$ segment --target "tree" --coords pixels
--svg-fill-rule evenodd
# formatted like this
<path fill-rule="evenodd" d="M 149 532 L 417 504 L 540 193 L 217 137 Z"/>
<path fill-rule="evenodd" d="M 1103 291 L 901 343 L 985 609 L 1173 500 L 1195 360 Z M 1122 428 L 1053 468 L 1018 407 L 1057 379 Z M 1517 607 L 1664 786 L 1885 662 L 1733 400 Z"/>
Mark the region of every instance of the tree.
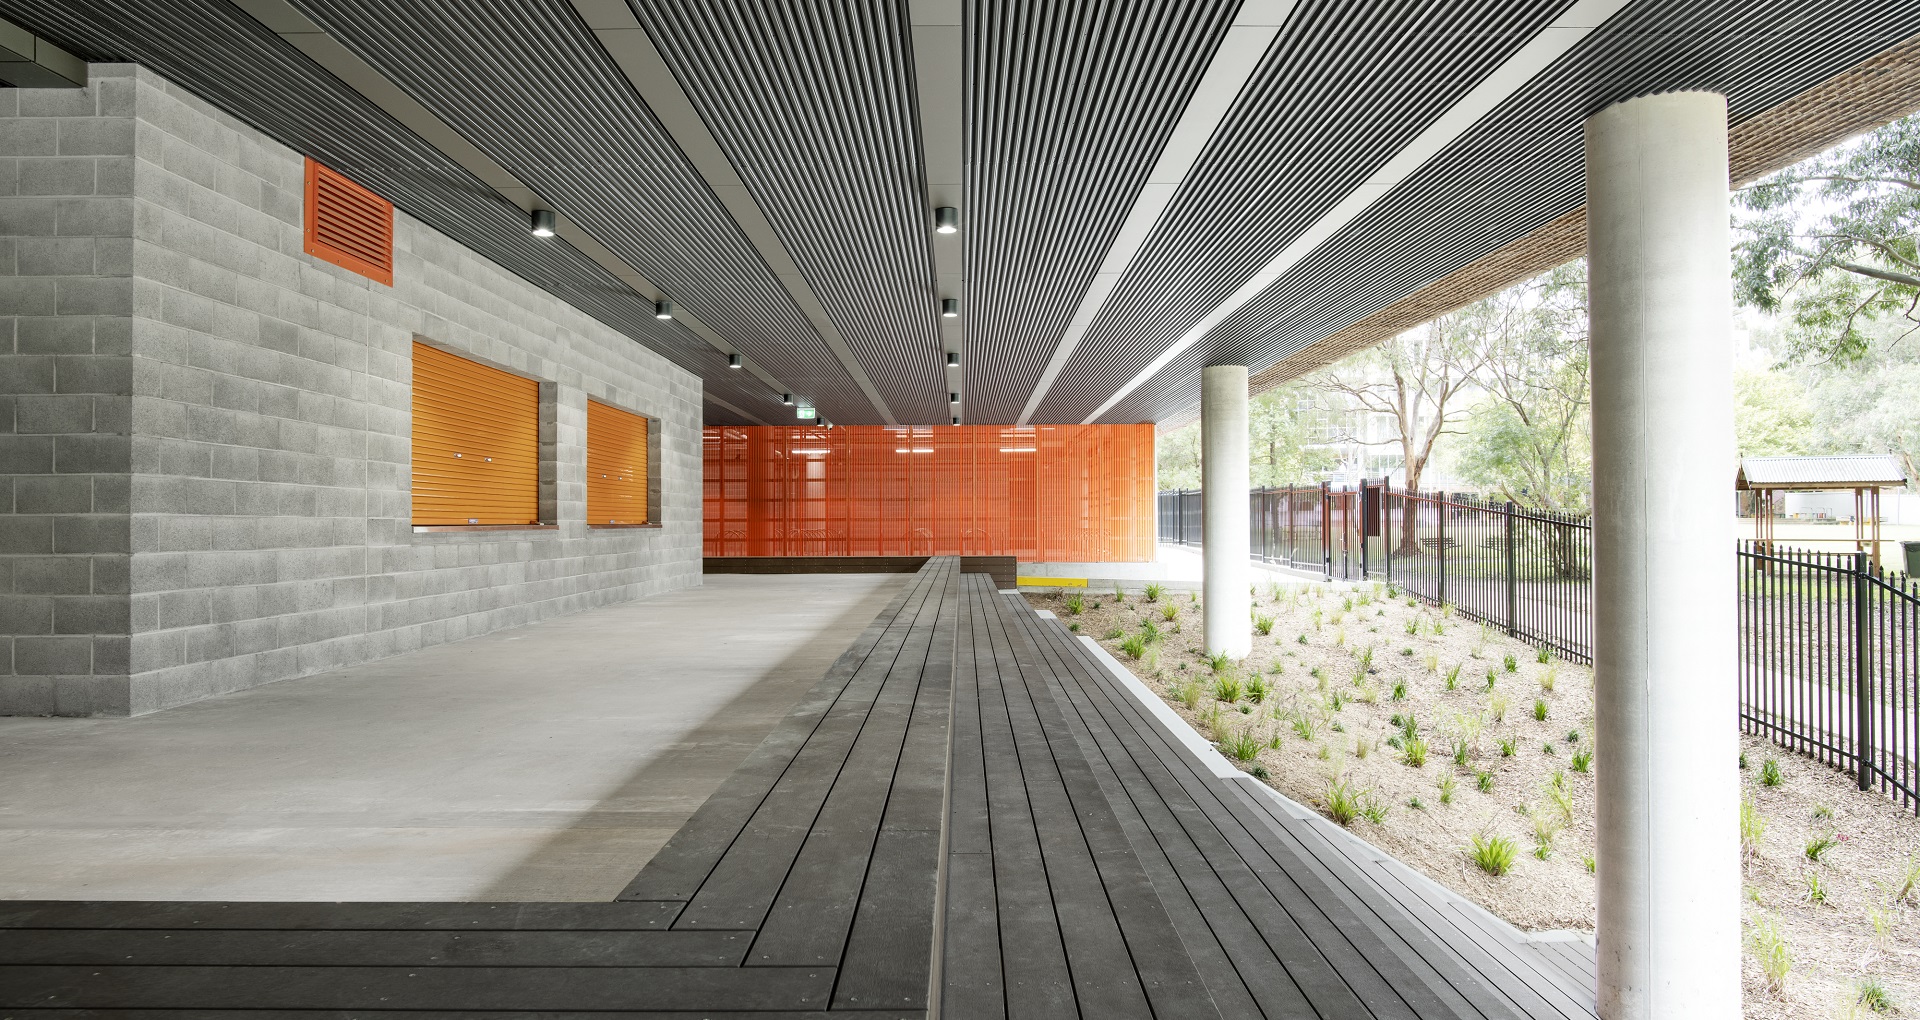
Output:
<path fill-rule="evenodd" d="M 1489 317 L 1501 327 L 1484 335 L 1482 363 L 1477 375 L 1483 394 L 1470 416 L 1458 465 L 1461 475 L 1525 507 L 1583 512 L 1590 500 L 1590 407 L 1584 262 L 1573 262 L 1488 299 L 1483 303 L 1500 307 L 1498 315 Z"/>
<path fill-rule="evenodd" d="M 1331 460 L 1323 451 L 1308 449 L 1310 430 L 1321 412 L 1301 408 L 1300 395 L 1305 388 L 1294 382 L 1268 391 L 1249 400 L 1249 465 L 1252 486 L 1276 486 L 1306 482 L 1316 472 L 1332 465 Z M 1158 487 L 1162 489 L 1200 488 L 1201 482 L 1201 428 L 1197 422 L 1159 434 L 1157 442 Z"/>
<path fill-rule="evenodd" d="M 1734 423 L 1738 449 L 1742 456 L 1776 456 L 1803 455 L 1810 452 L 1808 442 L 1813 422 L 1813 412 L 1806 399 L 1806 386 L 1801 380 L 1779 371 L 1736 370 L 1734 381 Z"/>
<path fill-rule="evenodd" d="M 1465 416 L 1461 398 L 1474 386 L 1473 377 L 1483 360 L 1487 337 L 1504 329 L 1505 308 L 1491 299 L 1439 318 L 1347 360 L 1313 380 L 1310 385 L 1342 394 L 1360 410 L 1391 416 L 1402 455 L 1405 487 L 1416 492 L 1440 436 L 1455 431 Z M 1405 500 L 1402 530 L 1404 549 L 1415 550 L 1417 504 Z"/>
<path fill-rule="evenodd" d="M 1735 287 L 1739 300 L 1765 312 L 1787 314 L 1786 360 L 1854 361 L 1866 355 L 1872 343 L 1866 325 L 1877 319 L 1899 320 L 1903 337 L 1920 328 L 1920 250 L 1920 115 L 1897 121 L 1741 190 L 1736 197 L 1742 214 L 1736 216 Z"/>
<path fill-rule="evenodd" d="M 1898 343 L 1906 331 L 1899 323 L 1882 323 L 1869 327 L 1868 350 L 1858 361 L 1844 365 L 1816 364 L 1803 369 L 1809 385 L 1807 404 L 1811 407 L 1810 446 L 1822 453 L 1889 453 L 1901 458 L 1912 487 L 1920 483 L 1920 382 L 1920 351 L 1912 344 Z"/>

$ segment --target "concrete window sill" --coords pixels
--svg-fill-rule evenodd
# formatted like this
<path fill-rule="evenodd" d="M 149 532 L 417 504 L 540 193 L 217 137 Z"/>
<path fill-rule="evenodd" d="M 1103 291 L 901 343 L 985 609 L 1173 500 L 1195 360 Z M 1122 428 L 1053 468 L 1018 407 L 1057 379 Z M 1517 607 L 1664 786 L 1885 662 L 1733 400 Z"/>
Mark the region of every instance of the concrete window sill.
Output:
<path fill-rule="evenodd" d="M 558 531 L 559 524 L 527 524 L 519 525 L 416 525 L 411 528 L 415 534 L 444 532 L 457 533 L 502 531 Z"/>
<path fill-rule="evenodd" d="M 618 524 L 588 524 L 589 530 L 613 530 L 636 529 L 659 529 L 663 526 L 655 521 L 646 523 Z"/>

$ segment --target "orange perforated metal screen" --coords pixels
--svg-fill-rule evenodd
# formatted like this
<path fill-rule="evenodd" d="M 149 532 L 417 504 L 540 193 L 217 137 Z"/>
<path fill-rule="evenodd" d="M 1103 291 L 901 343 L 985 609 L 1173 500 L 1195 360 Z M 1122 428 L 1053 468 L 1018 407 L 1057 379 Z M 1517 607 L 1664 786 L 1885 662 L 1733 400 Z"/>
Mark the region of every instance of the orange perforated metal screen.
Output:
<path fill-rule="evenodd" d="M 1152 560 L 1155 552 L 1154 426 L 1144 424 L 1111 426 L 783 427 L 715 427 L 704 429 L 705 555 L 714 556 L 951 555 L 1013 555 L 1028 561 L 1108 562 Z"/>
<path fill-rule="evenodd" d="M 342 175 L 308 158 L 306 164 L 304 207 L 306 253 L 351 270 L 389 286 L 393 284 L 393 207 L 390 203 Z"/>
<path fill-rule="evenodd" d="M 589 399 L 587 406 L 587 514 L 590 525 L 641 524 L 649 521 L 648 464 L 648 419 Z"/>
<path fill-rule="evenodd" d="M 415 525 L 520 525 L 538 523 L 539 456 L 539 398 L 538 383 L 416 342 L 413 346 L 412 520 Z"/>

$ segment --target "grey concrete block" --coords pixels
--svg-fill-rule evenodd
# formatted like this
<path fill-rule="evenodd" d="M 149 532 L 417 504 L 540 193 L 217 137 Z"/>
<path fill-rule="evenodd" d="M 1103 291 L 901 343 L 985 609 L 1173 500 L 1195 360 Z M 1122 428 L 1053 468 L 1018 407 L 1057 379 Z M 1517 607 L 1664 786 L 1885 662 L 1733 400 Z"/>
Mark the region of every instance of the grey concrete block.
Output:
<path fill-rule="evenodd" d="M 95 238 L 26 237 L 14 239 L 15 274 L 25 276 L 88 276 L 95 272 Z M 71 315 L 76 313 L 62 310 L 61 315 Z M 88 350 L 84 353 L 91 353 L 90 336 Z"/>
<path fill-rule="evenodd" d="M 92 117 L 59 121 L 58 149 L 63 156 L 133 155 L 134 150 L 134 120 L 130 117 Z"/>
<path fill-rule="evenodd" d="M 92 666 L 92 639 L 85 636 L 15 636 L 14 641 L 14 669 L 18 674 L 51 676 L 62 675 L 82 675 L 90 673 Z"/>
<path fill-rule="evenodd" d="M 15 117 L 0 118 L 0 151 L 12 156 L 27 157 L 52 156 L 58 154 L 59 120 L 28 119 Z"/>
<path fill-rule="evenodd" d="M 21 159 L 18 165 L 17 193 L 24 196 L 91 196 L 96 193 L 95 160 L 91 158 L 44 157 Z"/>
<path fill-rule="evenodd" d="M 47 475 L 18 477 L 14 481 L 15 513 L 55 515 L 92 513 L 92 479 L 86 476 Z"/>
<path fill-rule="evenodd" d="M 135 200 L 127 196 L 72 198 L 55 199 L 57 233 L 62 236 L 133 236 Z"/>
<path fill-rule="evenodd" d="M 53 538 L 53 551 L 60 553 L 130 553 L 130 536 L 127 518 L 123 515 L 66 515 L 54 519 Z"/>
<path fill-rule="evenodd" d="M 89 355 L 94 353 L 95 320 L 90 317 L 54 316 L 22 316 L 16 323 L 15 350 L 21 354 L 76 354 Z M 76 242 L 91 245 L 91 239 Z"/>
<path fill-rule="evenodd" d="M 79 393 L 130 396 L 133 391 L 132 382 L 133 366 L 130 358 L 108 355 L 60 355 L 55 357 L 55 393 Z"/>
<path fill-rule="evenodd" d="M 129 603 L 125 596 L 76 596 L 61 596 L 54 600 L 54 630 L 56 634 L 76 634 L 126 636 L 129 624 Z"/>
<path fill-rule="evenodd" d="M 15 635 L 48 635 L 53 633 L 53 616 L 55 599 L 49 594 L 0 594 L 0 634 Z"/>
<path fill-rule="evenodd" d="M 14 433 L 25 435 L 43 435 L 89 433 L 93 431 L 94 411 L 93 398 L 88 395 L 25 394 L 13 397 L 15 409 Z"/>
<path fill-rule="evenodd" d="M 123 473 L 130 470 L 131 460 L 130 438 L 122 435 L 62 435 L 54 437 L 55 449 L 55 470 L 62 473 Z"/>
<path fill-rule="evenodd" d="M 90 591 L 94 594 L 106 594 L 127 595 L 131 593 L 130 575 L 131 559 L 129 555 L 110 555 L 91 555 L 88 559 L 90 570 Z"/>

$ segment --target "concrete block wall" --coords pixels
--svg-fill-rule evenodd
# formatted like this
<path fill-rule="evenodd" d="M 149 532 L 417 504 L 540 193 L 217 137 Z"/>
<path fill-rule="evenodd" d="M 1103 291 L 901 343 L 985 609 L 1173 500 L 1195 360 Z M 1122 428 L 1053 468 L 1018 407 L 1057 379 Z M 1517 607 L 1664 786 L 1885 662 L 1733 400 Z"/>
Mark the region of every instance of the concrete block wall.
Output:
<path fill-rule="evenodd" d="M 697 378 L 405 215 L 397 213 L 395 283 L 391 289 L 302 252 L 302 157 L 139 67 L 94 65 L 91 114 L 66 91 L 74 119 L 119 120 L 130 177 L 124 185 L 125 223 L 120 275 L 78 274 L 78 280 L 120 280 L 120 305 L 54 307 L 53 320 L 118 313 L 129 326 L 116 356 L 124 372 L 97 371 L 86 382 L 127 406 L 119 434 L 123 456 L 71 465 L 120 469 L 119 547 L 100 534 L 99 547 L 67 553 L 124 562 L 121 645 L 94 647 L 87 682 L 20 668 L 20 642 L 39 636 L 12 631 L 13 673 L 0 677 L 0 712 L 132 715 L 700 582 L 700 385 Z M 411 347 L 416 338 L 542 380 L 552 397 L 542 494 L 558 525 L 553 531 L 415 532 L 410 522 Z M 659 529 L 590 529 L 585 522 L 585 401 L 591 396 L 654 418 L 661 436 Z M 42 92 L 20 91 L 22 110 L 0 120 L 0 132 L 28 120 L 23 106 Z M 90 319 L 96 349 L 117 335 Z M 23 554 L 8 553 L 16 598 Z M 96 409 L 88 437 L 116 420 Z"/>
<path fill-rule="evenodd" d="M 3 703 L 46 712 L 86 713 L 100 707 L 125 711 L 127 700 L 129 593 L 129 504 L 134 156 L 133 82 L 120 78 L 83 90 L 0 90 L 0 676 L 5 678 Z"/>

